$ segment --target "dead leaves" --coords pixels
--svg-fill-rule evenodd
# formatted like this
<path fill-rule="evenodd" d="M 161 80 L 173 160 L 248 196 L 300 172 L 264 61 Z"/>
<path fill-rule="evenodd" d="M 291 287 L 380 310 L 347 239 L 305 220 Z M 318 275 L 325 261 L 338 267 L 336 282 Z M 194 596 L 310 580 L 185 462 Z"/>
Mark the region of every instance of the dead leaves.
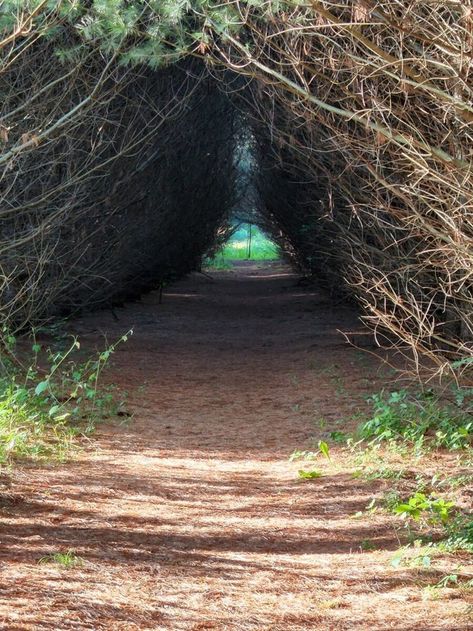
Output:
<path fill-rule="evenodd" d="M 37 133 L 31 132 L 26 132 L 20 135 L 20 146 L 27 145 L 37 147 L 40 145 L 40 138 Z M 10 139 L 10 128 L 0 124 L 0 144 L 7 144 Z"/>
<path fill-rule="evenodd" d="M 30 133 L 28 132 L 21 135 L 21 144 L 24 145 L 29 144 L 35 147 L 39 146 L 40 142 L 40 139 L 38 135 L 34 133 Z"/>

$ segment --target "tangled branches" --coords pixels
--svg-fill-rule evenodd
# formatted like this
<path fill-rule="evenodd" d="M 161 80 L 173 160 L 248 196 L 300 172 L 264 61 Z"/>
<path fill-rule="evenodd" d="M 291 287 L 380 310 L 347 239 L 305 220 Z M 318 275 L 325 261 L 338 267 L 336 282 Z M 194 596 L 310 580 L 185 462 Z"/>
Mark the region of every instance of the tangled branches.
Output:
<path fill-rule="evenodd" d="M 473 114 L 471 85 L 473 14 L 467 3 L 407 3 L 402 0 L 377 3 L 367 0 L 340 2 L 312 2 L 269 14 L 240 2 L 239 20 L 245 27 L 241 36 L 218 32 L 208 47 L 215 60 L 251 78 L 252 92 L 251 114 L 266 157 L 269 143 L 273 152 L 272 165 L 264 157 L 262 185 L 270 212 L 288 236 L 304 265 L 329 277 L 343 277 L 364 307 L 367 323 L 409 347 L 416 357 L 427 354 L 442 371 L 451 361 L 473 357 L 473 182 L 471 168 L 473 140 Z M 266 175 L 270 169 L 279 174 L 277 180 Z"/>
<path fill-rule="evenodd" d="M 5 56 L 0 79 L 0 91 L 4 96 L 0 111 L 0 152 L 2 204 L 0 210 L 0 299 L 2 322 L 18 330 L 49 315 L 134 298 L 171 276 L 193 269 L 212 242 L 224 209 L 231 205 L 232 192 L 233 108 L 224 95 L 210 84 L 203 64 L 188 62 L 157 73 L 146 67 L 130 69 L 118 63 L 119 49 L 107 56 L 97 48 L 81 46 L 76 33 L 64 27 L 51 43 L 48 38 L 33 38 L 26 47 L 24 38 Z"/>

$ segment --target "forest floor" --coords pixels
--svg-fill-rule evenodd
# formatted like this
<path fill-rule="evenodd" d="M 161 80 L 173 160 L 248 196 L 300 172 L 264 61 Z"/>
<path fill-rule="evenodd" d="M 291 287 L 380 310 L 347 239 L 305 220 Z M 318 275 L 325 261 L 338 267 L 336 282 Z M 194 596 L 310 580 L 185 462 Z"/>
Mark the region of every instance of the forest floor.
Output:
<path fill-rule="evenodd" d="M 160 305 L 156 293 L 116 311 L 87 315 L 69 324 L 88 348 L 103 347 L 103 336 L 112 341 L 132 327 L 135 335 L 115 353 L 106 378 L 128 392 L 127 404 L 134 418 L 103 424 L 70 462 L 19 466 L 11 473 L 10 488 L 0 505 L 0 629 L 15 631 L 46 630 L 306 631 L 359 630 L 472 630 L 468 590 L 430 588 L 454 567 L 450 558 L 436 560 L 429 568 L 390 563 L 403 535 L 399 518 L 384 511 L 365 511 L 371 500 L 388 491 L 393 481 L 353 475 L 358 466 L 354 454 L 327 438 L 332 431 L 347 432 L 354 428 L 353 415 L 367 409 L 365 396 L 391 386 L 392 374 L 375 355 L 348 346 L 338 330 L 360 330 L 355 311 L 348 306 L 335 305 L 321 289 L 299 286 L 297 277 L 286 266 L 241 265 L 230 271 L 212 273 L 213 280 L 197 273 L 167 290 Z M 307 449 L 320 438 L 331 443 L 330 460 L 321 456 L 315 462 L 323 477 L 309 481 L 298 478 L 298 469 L 311 469 L 310 463 L 288 460 L 294 449 Z M 70 567 L 40 561 L 69 551 L 80 562 Z M 447 470 L 451 458 L 445 453 L 423 464 L 427 471 Z M 453 561 L 465 571 L 465 558 Z"/>

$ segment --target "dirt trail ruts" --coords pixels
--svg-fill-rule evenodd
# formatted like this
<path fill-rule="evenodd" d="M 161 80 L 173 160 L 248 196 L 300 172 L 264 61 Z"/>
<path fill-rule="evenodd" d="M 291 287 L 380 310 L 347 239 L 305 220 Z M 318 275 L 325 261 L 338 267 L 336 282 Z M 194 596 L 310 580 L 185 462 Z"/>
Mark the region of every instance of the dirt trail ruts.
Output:
<path fill-rule="evenodd" d="M 232 271 L 215 273 L 213 280 L 197 274 L 169 289 L 159 305 L 157 293 L 117 311 L 118 321 L 107 311 L 82 318 L 72 324 L 87 347 L 100 346 L 103 333 L 111 340 L 133 327 L 134 337 L 117 351 L 107 378 L 129 392 L 129 405 L 135 416 L 129 424 L 102 426 L 91 443 L 69 464 L 22 468 L 15 473 L 11 502 L 1 506 L 0 628 L 9 630 L 199 630 L 242 631 L 467 629 L 455 621 L 461 605 L 453 601 L 424 602 L 411 571 L 391 568 L 389 558 L 398 545 L 391 520 L 382 515 L 354 520 L 353 515 L 367 506 L 377 486 L 352 477 L 353 466 L 335 446 L 330 459 L 316 463 L 324 477 L 307 483 L 298 479 L 297 471 L 308 464 L 287 461 L 294 448 L 307 449 L 311 439 L 345 427 L 338 420 L 352 416 L 365 395 L 380 388 L 379 362 L 346 345 L 337 330 L 359 328 L 354 312 L 349 307 L 333 306 L 323 291 L 297 285 L 297 277 L 284 266 L 242 265 Z M 68 571 L 51 564 L 37 564 L 47 554 L 71 549 L 85 561 Z"/>

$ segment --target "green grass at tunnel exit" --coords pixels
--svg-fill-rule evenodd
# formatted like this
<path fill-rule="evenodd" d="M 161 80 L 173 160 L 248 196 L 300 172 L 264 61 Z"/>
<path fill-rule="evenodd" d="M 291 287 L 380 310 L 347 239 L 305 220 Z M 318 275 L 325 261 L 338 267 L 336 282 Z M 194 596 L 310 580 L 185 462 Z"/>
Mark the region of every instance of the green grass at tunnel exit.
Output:
<path fill-rule="evenodd" d="M 207 261 L 208 265 L 212 267 L 216 266 L 223 268 L 231 266 L 231 261 L 240 260 L 262 261 L 267 260 L 275 260 L 279 259 L 281 255 L 280 248 L 270 239 L 255 225 L 251 226 L 251 242 L 250 239 L 250 231 L 249 226 L 245 225 L 236 231 L 220 251 L 218 251 L 214 258 Z"/>

